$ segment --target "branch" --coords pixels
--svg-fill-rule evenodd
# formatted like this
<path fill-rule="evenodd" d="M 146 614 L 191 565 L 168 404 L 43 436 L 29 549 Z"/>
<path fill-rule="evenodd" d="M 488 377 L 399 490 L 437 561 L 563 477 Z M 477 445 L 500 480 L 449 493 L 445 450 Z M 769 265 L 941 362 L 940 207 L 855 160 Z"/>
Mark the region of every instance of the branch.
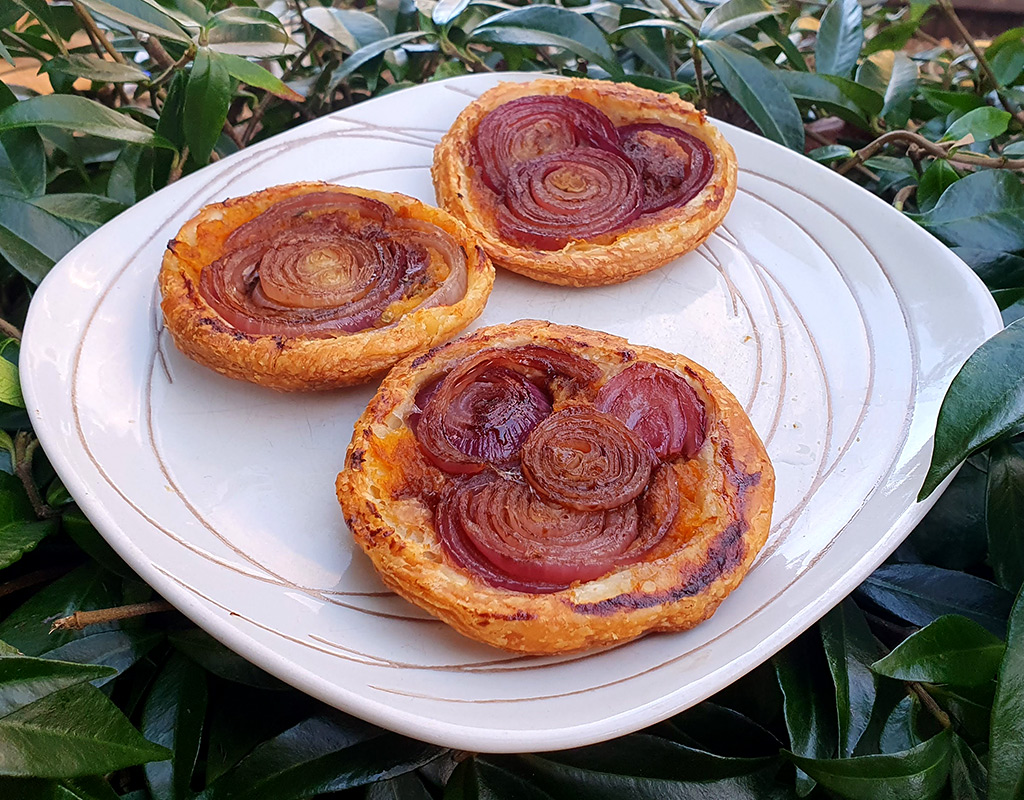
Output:
<path fill-rule="evenodd" d="M 40 443 L 26 431 L 21 431 L 14 437 L 14 467 L 16 475 L 22 483 L 38 518 L 42 520 L 54 518 L 59 516 L 59 512 L 49 506 L 43 501 L 32 475 L 32 461 L 35 451 Z"/>
<path fill-rule="evenodd" d="M 950 729 L 952 726 L 952 722 L 949 716 L 938 704 L 921 683 L 917 682 L 907 682 L 908 689 L 919 698 L 922 704 L 940 724 L 945 729 Z"/>
<path fill-rule="evenodd" d="M 885 133 L 855 153 L 853 157 L 837 168 L 838 174 L 844 174 L 880 152 L 886 145 L 894 143 L 904 143 L 918 147 L 929 155 L 967 166 L 986 168 L 1002 168 L 1014 170 L 1024 169 L 1024 159 L 1012 159 L 1004 156 L 997 158 L 966 152 L 950 152 L 954 142 L 942 144 L 935 143 L 920 135 L 906 130 L 898 130 Z"/>
<path fill-rule="evenodd" d="M 106 52 L 117 62 L 123 64 L 127 63 L 124 57 L 109 41 L 103 32 L 97 25 L 86 8 L 84 8 L 78 0 L 71 0 L 72 7 L 83 23 L 88 33 L 97 40 Z"/>
<path fill-rule="evenodd" d="M 175 610 L 171 604 L 163 600 L 156 600 L 148 602 L 92 611 L 78 611 L 71 615 L 54 621 L 51 628 L 51 633 L 60 630 L 81 630 L 91 625 L 100 624 L 136 617 L 152 613 L 157 613 Z"/>
<path fill-rule="evenodd" d="M 20 342 L 22 338 L 22 331 L 15 326 L 4 319 L 0 317 L 0 333 L 10 338 Z"/>

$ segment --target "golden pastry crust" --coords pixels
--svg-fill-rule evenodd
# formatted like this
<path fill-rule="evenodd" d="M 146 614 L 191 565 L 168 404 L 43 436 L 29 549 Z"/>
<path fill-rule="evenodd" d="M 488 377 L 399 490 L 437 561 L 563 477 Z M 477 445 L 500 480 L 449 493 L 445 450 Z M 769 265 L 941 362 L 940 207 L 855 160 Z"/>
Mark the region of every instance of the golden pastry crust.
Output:
<path fill-rule="evenodd" d="M 463 329 L 482 312 L 493 283 L 494 268 L 473 234 L 460 222 L 445 212 L 404 195 L 316 182 L 305 182 L 278 186 L 202 208 L 167 246 L 159 276 L 165 323 L 179 349 L 190 358 L 226 376 L 286 391 L 322 390 L 364 382 L 386 370 L 406 356 L 428 349 Z M 454 305 L 415 309 L 401 316 L 393 326 L 325 337 L 246 334 L 236 329 L 209 305 L 198 290 L 202 268 L 219 258 L 230 233 L 278 202 L 302 194 L 327 191 L 349 193 L 384 202 L 400 216 L 430 222 L 451 235 L 467 254 L 467 288 L 464 296 Z"/>
<path fill-rule="evenodd" d="M 540 79 L 526 83 L 502 83 L 484 93 L 463 111 L 435 149 L 432 176 L 439 204 L 474 229 L 494 263 L 539 281 L 569 286 L 588 286 L 620 283 L 659 267 L 699 246 L 723 219 L 736 192 L 737 168 L 734 151 L 721 133 L 706 120 L 706 115 L 679 97 L 643 89 L 630 84 L 584 79 Z M 497 196 L 479 179 L 473 166 L 472 143 L 479 123 L 490 111 L 513 99 L 533 95 L 563 95 L 589 103 L 604 112 L 616 126 L 637 123 L 659 123 L 683 130 L 705 142 L 716 160 L 712 176 L 697 196 L 680 207 L 670 207 L 643 217 L 608 243 L 574 241 L 557 251 L 539 250 L 507 241 L 500 236 L 493 216 Z"/>
<path fill-rule="evenodd" d="M 470 637 L 507 650 L 538 654 L 570 652 L 627 641 L 650 631 L 687 629 L 709 617 L 744 576 L 768 536 L 774 493 L 774 472 L 763 446 L 739 403 L 710 372 L 686 358 L 600 332 L 530 320 L 482 329 L 394 367 L 357 423 L 344 468 L 337 478 L 337 494 L 349 527 L 388 587 Z M 706 405 L 706 440 L 693 460 L 673 462 L 683 500 L 671 531 L 640 562 L 617 568 L 603 577 L 548 594 L 534 594 L 495 588 L 452 561 L 440 544 L 428 498 L 451 479 L 425 460 L 407 423 L 418 389 L 460 361 L 484 349 L 513 347 L 536 344 L 577 354 L 600 366 L 606 380 L 637 361 L 648 361 L 682 375 Z"/>

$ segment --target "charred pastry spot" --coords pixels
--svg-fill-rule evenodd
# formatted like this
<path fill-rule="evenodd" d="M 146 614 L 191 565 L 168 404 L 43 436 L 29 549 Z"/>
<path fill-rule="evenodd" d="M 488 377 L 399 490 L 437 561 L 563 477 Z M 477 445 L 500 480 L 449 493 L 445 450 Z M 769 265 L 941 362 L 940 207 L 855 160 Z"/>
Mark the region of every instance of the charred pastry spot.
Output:
<path fill-rule="evenodd" d="M 635 351 L 628 349 L 624 349 L 619 351 L 618 355 L 623 362 L 629 362 L 635 360 L 637 356 L 636 355 Z"/>
<path fill-rule="evenodd" d="M 193 281 L 188 277 L 182 274 L 183 283 L 187 298 L 193 302 L 196 298 L 196 290 Z"/>
<path fill-rule="evenodd" d="M 365 451 L 361 449 L 352 452 L 349 458 L 349 465 L 352 470 L 360 470 L 365 461 Z"/>
<path fill-rule="evenodd" d="M 273 339 L 279 351 L 285 349 L 285 340 L 283 336 L 278 335 L 273 337 Z"/>
<path fill-rule="evenodd" d="M 177 256 L 179 254 L 176 248 L 182 243 L 178 239 L 173 239 L 168 241 L 167 245 L 167 249 L 172 253 Z"/>

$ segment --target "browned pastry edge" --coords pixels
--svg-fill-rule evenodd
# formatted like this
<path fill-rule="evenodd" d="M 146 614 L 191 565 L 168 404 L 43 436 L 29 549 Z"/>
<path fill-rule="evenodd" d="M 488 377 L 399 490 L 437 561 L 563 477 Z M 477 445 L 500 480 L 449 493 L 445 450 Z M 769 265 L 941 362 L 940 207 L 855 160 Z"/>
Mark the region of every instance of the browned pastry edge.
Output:
<path fill-rule="evenodd" d="M 435 149 L 432 175 L 438 203 L 473 229 L 496 264 L 539 281 L 570 286 L 617 284 L 659 267 L 699 246 L 722 221 L 736 192 L 737 168 L 734 151 L 721 133 L 706 120 L 705 114 L 677 96 L 650 91 L 630 84 L 584 79 L 548 79 L 522 83 L 503 83 L 487 91 L 463 110 Z M 707 143 L 715 159 L 715 168 L 707 184 L 696 197 L 681 207 L 671 207 L 646 217 L 605 245 L 577 240 L 556 251 L 537 250 L 501 239 L 494 221 L 495 196 L 475 174 L 472 164 L 472 141 L 480 121 L 494 108 L 511 100 L 528 95 L 566 95 L 598 107 L 618 126 L 635 123 L 660 123 L 684 130 Z"/>
<path fill-rule="evenodd" d="M 463 329 L 482 312 L 493 283 L 495 269 L 473 235 L 462 223 L 445 212 L 404 195 L 317 182 L 303 182 L 272 187 L 255 193 L 206 206 L 183 226 L 166 250 L 159 276 L 165 324 L 179 349 L 188 357 L 226 376 L 286 391 L 330 389 L 366 381 L 408 355 L 423 351 Z M 199 293 L 199 277 L 203 267 L 217 259 L 228 234 L 279 201 L 301 194 L 326 191 L 346 192 L 385 202 L 400 215 L 428 221 L 452 235 L 467 254 L 467 291 L 455 305 L 411 310 L 390 327 L 325 338 L 250 334 L 239 331 L 218 315 Z"/>
<path fill-rule="evenodd" d="M 774 473 L 764 448 L 741 406 L 713 374 L 683 356 L 629 343 L 622 338 L 577 327 L 530 320 L 482 329 L 394 367 L 356 424 L 345 467 L 336 481 L 338 499 L 354 536 L 390 588 L 470 637 L 507 650 L 538 654 L 570 652 L 627 641 L 649 631 L 687 629 L 707 618 L 740 582 L 768 536 L 774 493 Z M 704 477 L 698 487 L 700 525 L 689 529 L 681 511 L 673 530 L 642 562 L 618 568 L 604 577 L 550 594 L 530 594 L 495 588 L 453 563 L 443 551 L 434 529 L 432 512 L 406 482 L 416 463 L 422 462 L 406 420 L 419 387 L 460 360 L 487 347 L 512 347 L 534 343 L 573 352 L 599 364 L 608 378 L 638 360 L 648 361 L 682 374 L 706 404 L 708 437 L 693 462 Z"/>

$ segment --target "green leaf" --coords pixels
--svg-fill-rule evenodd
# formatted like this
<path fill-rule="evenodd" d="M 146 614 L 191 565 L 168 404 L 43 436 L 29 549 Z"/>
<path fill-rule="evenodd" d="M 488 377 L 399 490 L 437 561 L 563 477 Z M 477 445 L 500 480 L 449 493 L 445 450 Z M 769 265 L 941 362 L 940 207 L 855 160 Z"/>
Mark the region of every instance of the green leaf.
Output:
<path fill-rule="evenodd" d="M 1016 592 L 1024 585 L 1024 458 L 1016 447 L 1007 442 L 994 445 L 990 451 L 988 479 L 986 490 L 986 522 L 988 534 L 990 560 L 997 582 L 1006 589 Z"/>
<path fill-rule="evenodd" d="M 810 102 L 847 121 L 864 128 L 869 127 L 869 122 L 862 108 L 835 83 L 823 76 L 807 72 L 799 72 L 788 70 L 779 70 L 778 76 L 794 98 Z M 878 109 L 882 104 L 879 98 Z"/>
<path fill-rule="evenodd" d="M 191 37 L 171 16 L 153 5 L 142 0 L 81 0 L 83 5 L 100 15 L 129 28 L 150 34 L 162 39 L 169 39 L 187 44 L 191 42 Z"/>
<path fill-rule="evenodd" d="M 685 98 L 694 94 L 695 88 L 689 84 L 679 82 L 646 75 L 624 75 L 622 81 L 655 91 L 666 93 L 674 93 Z"/>
<path fill-rule="evenodd" d="M 1005 649 L 1003 642 L 977 623 L 958 615 L 945 615 L 902 641 L 890 654 L 870 666 L 876 673 L 900 680 L 933 683 L 945 683 L 961 686 L 981 686 L 994 678 Z"/>
<path fill-rule="evenodd" d="M 959 173 L 944 159 L 936 158 L 922 174 L 918 187 L 916 197 L 918 208 L 923 212 L 929 211 L 936 205 L 947 188 L 960 179 Z"/>
<path fill-rule="evenodd" d="M 120 710 L 97 689 L 88 685 L 78 685 L 51 693 L 0 718 L 0 775 L 33 777 L 62 778 L 104 773 L 168 756 L 167 750 L 145 740 L 132 726 Z"/>
<path fill-rule="evenodd" d="M 451 776 L 445 787 L 444 800 L 553 800 L 552 796 L 538 787 L 525 776 L 517 773 L 514 767 L 508 767 L 503 764 L 492 764 L 478 756 L 461 761 Z"/>
<path fill-rule="evenodd" d="M 32 282 L 38 284 L 55 264 L 55 260 L 40 251 L 0 223 L 0 255 L 7 259 L 14 268 Z"/>
<path fill-rule="evenodd" d="M 1017 598 L 1010 616 L 1005 653 L 1000 667 L 992 710 L 989 746 L 989 800 L 1016 800 L 1024 795 L 1024 738 L 1020 735 L 1024 727 L 1024 591 Z"/>
<path fill-rule="evenodd" d="M 860 53 L 865 57 L 875 53 L 888 50 L 897 51 L 902 50 L 920 27 L 918 22 L 911 20 L 907 20 L 890 25 L 882 30 L 868 41 Z"/>
<path fill-rule="evenodd" d="M 1024 156 L 1024 140 L 1019 140 L 1008 144 L 1002 148 L 1002 154 L 1007 156 L 1016 157 Z"/>
<path fill-rule="evenodd" d="M 21 391 L 18 366 L 4 358 L 0 358 L 0 402 L 21 408 L 25 408 L 25 403 Z M 0 562 L 0 567 L 6 566 Z"/>
<path fill-rule="evenodd" d="M 906 695 L 892 711 L 884 723 L 879 739 L 879 745 L 882 752 L 887 753 L 896 753 L 911 749 L 922 743 L 917 736 L 915 728 L 915 718 L 920 704 L 913 695 Z"/>
<path fill-rule="evenodd" d="M 831 0 L 822 15 L 815 46 L 815 70 L 819 74 L 849 77 L 857 63 L 863 41 L 862 10 L 857 0 Z"/>
<path fill-rule="evenodd" d="M 0 778 L 0 796 L 14 800 L 118 800 L 119 797 L 103 776 L 89 776 L 59 781 L 30 778 Z M 140 800 L 124 794 L 124 800 Z"/>
<path fill-rule="evenodd" d="M 858 82 L 836 76 L 829 75 L 823 77 L 838 88 L 841 92 L 858 106 L 865 113 L 872 116 L 876 116 L 880 114 L 884 105 L 884 99 L 882 95 L 869 87 L 862 85 Z"/>
<path fill-rule="evenodd" d="M 909 119 L 911 108 L 911 100 L 917 88 L 918 70 L 917 64 L 901 52 L 895 54 L 889 79 L 884 92 L 884 104 L 881 113 L 887 124 L 893 129 L 904 127 Z"/>
<path fill-rule="evenodd" d="M 368 724 L 336 713 L 309 718 L 259 746 L 226 773 L 213 782 L 200 797 L 204 800 L 261 800 L 272 796 L 276 800 L 291 800 L 368 784 L 416 769 L 436 757 L 442 751 L 438 747 L 381 731 Z"/>
<path fill-rule="evenodd" d="M 564 48 L 583 59 L 598 64 L 612 75 L 620 75 L 622 71 L 614 52 L 606 40 L 604 32 L 586 17 L 564 8 L 537 5 L 505 11 L 487 19 L 472 32 L 472 39 L 487 43 L 501 43 L 555 46 Z"/>
<path fill-rule="evenodd" d="M 939 410 L 932 461 L 918 499 L 926 498 L 955 467 L 965 459 L 997 440 L 1016 431 L 1024 421 L 1024 322 L 1018 321 L 1011 324 L 985 342 L 970 356 L 949 387 Z M 947 191 L 947 195 L 968 179 L 964 178 Z"/>
<path fill-rule="evenodd" d="M 220 643 L 204 631 L 196 628 L 169 633 L 168 639 L 177 649 L 217 676 L 226 680 L 258 688 L 269 689 L 285 689 L 285 685 Z"/>
<path fill-rule="evenodd" d="M 923 97 L 937 110 L 945 114 L 956 112 L 963 114 L 975 109 L 987 106 L 984 99 L 972 93 L 945 91 L 928 87 L 921 87 L 920 91 Z"/>
<path fill-rule="evenodd" d="M 849 800 L 928 800 L 939 796 L 947 782 L 951 758 L 951 731 L 945 730 L 917 747 L 899 754 L 872 755 L 836 760 L 811 759 L 789 754 L 790 759 L 827 789 Z"/>
<path fill-rule="evenodd" d="M 941 137 L 940 141 L 957 141 L 968 135 L 972 135 L 976 141 L 986 141 L 1002 135 L 1007 129 L 1011 116 L 1009 112 L 986 106 L 972 110 L 952 123 Z"/>
<path fill-rule="evenodd" d="M 170 143 L 155 134 L 152 130 L 125 114 L 120 113 L 88 98 L 69 95 L 42 95 L 21 101 L 0 111 L 0 131 L 49 126 L 79 134 L 87 134 L 104 138 L 159 147 L 171 147 Z"/>
<path fill-rule="evenodd" d="M 84 238 L 84 234 L 77 226 L 59 218 L 41 208 L 33 201 L 0 193 L 0 251 L 17 270 L 37 284 L 55 263 Z"/>
<path fill-rule="evenodd" d="M 760 60 L 722 42 L 712 41 L 701 41 L 698 45 L 727 90 L 740 104 L 767 137 L 792 149 L 802 152 L 804 147 L 804 131 L 801 115 L 792 96 L 780 77 L 778 70 L 768 68 Z"/>
<path fill-rule="evenodd" d="M 114 670 L 101 666 L 85 665 L 0 653 L 0 719 L 55 692 L 115 674 Z"/>
<path fill-rule="evenodd" d="M 816 636 L 810 633 L 797 639 L 774 657 L 772 661 L 784 699 L 783 710 L 790 743 L 790 750 L 798 755 L 816 759 L 829 759 L 837 752 L 837 719 L 830 686 L 816 667 L 818 661 L 823 661 L 821 648 Z M 796 780 L 797 795 L 806 796 L 813 788 L 816 782 L 798 768 Z"/>
<path fill-rule="evenodd" d="M 988 776 L 987 771 L 981 761 L 968 744 L 959 734 L 953 734 L 952 756 L 950 772 L 950 778 L 953 800 L 984 800 L 988 795 Z"/>
<path fill-rule="evenodd" d="M 343 61 L 339 68 L 334 71 L 331 78 L 331 87 L 335 88 L 347 76 L 366 63 L 389 50 L 396 48 L 415 39 L 430 35 L 422 31 L 411 31 L 387 37 L 361 48 L 353 53 Z"/>
<path fill-rule="evenodd" d="M 21 559 L 25 554 L 35 549 L 42 540 L 57 529 L 57 520 L 23 520 L 15 522 L 7 522 L 0 526 L 0 569 L 7 567 Z"/>
<path fill-rule="evenodd" d="M 84 78 L 101 83 L 136 83 L 148 80 L 148 74 L 130 63 L 121 63 L 79 54 L 70 54 L 65 57 L 58 57 L 51 59 L 43 64 L 41 71 L 49 74 L 60 73 Z"/>
<path fill-rule="evenodd" d="M 873 637 L 861 610 L 848 598 L 823 617 L 819 624 L 826 656 L 836 690 L 839 754 L 847 758 L 853 753 L 857 743 L 869 724 L 876 695 L 876 679 L 870 667 L 880 653 L 880 647 Z"/>
<path fill-rule="evenodd" d="M 777 755 L 781 744 L 773 734 L 744 713 L 709 700 L 690 708 L 658 726 L 652 732 L 683 745 L 720 756 L 743 758 L 757 758 Z"/>
<path fill-rule="evenodd" d="M 796 70 L 803 72 L 808 72 L 806 60 L 799 50 L 782 29 L 776 17 L 767 17 L 758 23 L 757 27 L 771 39 L 774 43 L 778 45 L 785 55 L 790 65 Z"/>
<path fill-rule="evenodd" d="M 148 740 L 168 748 L 174 753 L 172 761 L 151 762 L 145 766 L 146 781 L 154 800 L 183 800 L 191 795 L 190 784 L 199 753 L 207 707 L 207 688 L 206 673 L 183 655 L 175 653 L 161 670 L 146 700 L 142 721 L 142 732 Z"/>
<path fill-rule="evenodd" d="M 303 17 L 312 25 L 328 36 L 341 43 L 352 53 L 361 48 L 386 38 L 390 35 L 387 27 L 377 18 L 368 13 L 351 9 L 313 7 L 303 10 Z"/>
<path fill-rule="evenodd" d="M 441 0 L 434 7 L 431 16 L 432 22 L 438 26 L 445 26 L 455 21 L 470 4 L 470 0 Z"/>
<path fill-rule="evenodd" d="M 1024 256 L 1002 251 L 973 248 L 958 248 L 953 248 L 953 252 L 971 266 L 990 289 L 1011 289 L 1024 286 Z"/>
<path fill-rule="evenodd" d="M 86 235 L 112 219 L 127 208 L 127 205 L 109 198 L 93 194 L 67 192 L 67 193 L 45 195 L 31 200 L 32 204 L 75 228 L 79 233 Z"/>
<path fill-rule="evenodd" d="M 1013 251 L 1024 250 L 1024 189 L 1018 176 L 1008 170 L 985 170 L 968 175 L 949 188 L 934 209 L 918 218 L 919 223 L 947 243 L 954 246 L 992 250 Z"/>
<path fill-rule="evenodd" d="M 41 195 L 45 192 L 47 175 L 45 150 L 39 132 L 30 128 L 0 133 L 0 184 L 10 187 L 13 193 L 26 197 Z M 0 82 L 0 111 L 19 102 L 17 98 L 6 85 Z"/>
<path fill-rule="evenodd" d="M 991 60 L 990 65 L 998 83 L 1002 86 L 1012 85 L 1019 79 L 1024 68 L 1024 42 L 1018 39 L 999 49 Z"/>
<path fill-rule="evenodd" d="M 228 74 L 243 83 L 258 88 L 262 88 L 283 99 L 301 103 L 305 99 L 267 70 L 262 67 L 239 56 L 217 52 L 212 52 L 211 57 L 221 62 Z"/>
<path fill-rule="evenodd" d="M 923 564 L 893 564 L 880 566 L 856 591 L 885 610 L 917 626 L 924 626 L 947 614 L 959 614 L 975 621 L 997 636 L 1005 634 L 1006 620 L 1014 597 L 1000 587 L 973 575 Z"/>
<path fill-rule="evenodd" d="M 717 40 L 750 27 L 775 13 L 775 9 L 765 0 L 727 0 L 714 7 L 701 23 L 698 35 L 703 39 Z"/>
<path fill-rule="evenodd" d="M 410 772 L 370 785 L 366 794 L 366 800 L 432 800 L 431 796 L 421 780 L 417 777 L 416 773 Z"/>
<path fill-rule="evenodd" d="M 184 115 L 188 122 L 184 129 L 190 151 L 190 156 L 199 164 L 204 164 L 208 161 L 225 123 L 232 94 L 231 78 L 225 65 L 205 47 L 200 48 L 193 63 L 185 98 Z"/>

